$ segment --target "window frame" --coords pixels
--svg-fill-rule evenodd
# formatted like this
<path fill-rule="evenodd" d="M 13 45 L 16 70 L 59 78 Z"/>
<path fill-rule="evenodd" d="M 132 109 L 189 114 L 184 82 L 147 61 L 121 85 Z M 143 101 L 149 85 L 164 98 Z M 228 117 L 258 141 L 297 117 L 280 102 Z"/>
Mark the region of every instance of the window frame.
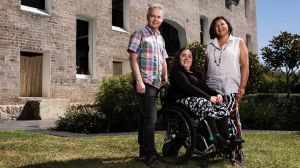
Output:
<path fill-rule="evenodd" d="M 252 51 L 252 38 L 250 34 L 246 34 L 246 42 L 245 42 L 247 47 L 249 51 Z"/>
<path fill-rule="evenodd" d="M 209 34 L 208 19 L 206 16 L 201 15 L 200 18 L 200 43 L 203 44 L 207 44 Z M 203 35 L 203 39 L 201 39 L 201 34 Z M 203 24 L 203 25 L 201 24 L 202 22 Z"/>
<path fill-rule="evenodd" d="M 76 19 L 76 35 L 77 33 L 77 20 L 80 20 L 88 22 L 88 44 L 89 48 L 88 57 L 88 68 L 89 74 L 77 74 L 77 67 L 76 62 L 77 56 L 76 52 L 75 53 L 75 65 L 76 69 L 75 74 L 76 72 L 76 78 L 86 79 L 90 79 L 95 75 L 94 72 L 95 72 L 93 64 L 94 62 L 95 45 L 95 39 L 96 41 L 94 34 L 95 34 L 95 30 L 96 22 L 95 20 L 87 17 L 81 16 L 77 16 Z M 76 51 L 77 51 L 77 48 L 75 44 L 75 51 Z M 77 42 L 77 38 L 76 36 L 76 40 Z"/>
<path fill-rule="evenodd" d="M 113 76 L 118 76 L 123 74 L 123 62 L 121 61 L 114 61 L 112 62 L 113 64 Z M 121 73 L 120 74 L 116 74 L 118 73 L 114 71 L 115 69 L 115 65 L 120 65 L 120 67 L 119 67 L 121 71 Z"/>
<path fill-rule="evenodd" d="M 225 0 L 225 4 L 226 8 L 232 10 L 232 5 L 238 6 L 239 5 L 239 1 L 241 0 Z"/>
<path fill-rule="evenodd" d="M 46 16 L 50 16 L 51 14 L 51 8 L 52 0 L 44 0 L 45 7 L 44 5 L 44 8 L 46 9 L 42 9 L 30 6 L 24 5 L 21 4 L 21 1 L 20 4 L 20 8 L 21 10 L 34 13 Z"/>
<path fill-rule="evenodd" d="M 129 33 L 130 29 L 130 0 L 122 0 L 123 2 L 123 25 L 122 27 L 116 26 L 112 24 L 112 20 L 111 22 L 112 26 L 112 30 L 120 32 Z M 111 13 L 112 11 L 111 16 L 113 15 L 113 10 L 111 11 Z M 112 9 L 113 9 L 113 3 L 112 5 Z"/>
<path fill-rule="evenodd" d="M 245 17 L 248 18 L 249 18 L 249 16 L 250 10 L 249 12 L 250 8 L 250 1 L 248 0 L 244 0 L 245 5 L 244 3 L 245 9 Z"/>

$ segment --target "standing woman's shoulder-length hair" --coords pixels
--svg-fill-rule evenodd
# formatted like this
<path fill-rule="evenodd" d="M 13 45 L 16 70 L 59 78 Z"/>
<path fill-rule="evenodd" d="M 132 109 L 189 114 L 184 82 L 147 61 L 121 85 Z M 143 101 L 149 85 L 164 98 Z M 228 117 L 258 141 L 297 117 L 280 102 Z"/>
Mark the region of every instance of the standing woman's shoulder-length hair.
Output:
<path fill-rule="evenodd" d="M 215 17 L 211 23 L 209 31 L 210 39 L 213 39 L 219 36 L 217 35 L 216 30 L 216 22 L 219 20 L 224 20 L 228 26 L 229 35 L 230 34 L 232 34 L 233 29 L 231 25 L 227 19 L 225 17 L 221 16 L 217 16 L 216 19 Z"/>

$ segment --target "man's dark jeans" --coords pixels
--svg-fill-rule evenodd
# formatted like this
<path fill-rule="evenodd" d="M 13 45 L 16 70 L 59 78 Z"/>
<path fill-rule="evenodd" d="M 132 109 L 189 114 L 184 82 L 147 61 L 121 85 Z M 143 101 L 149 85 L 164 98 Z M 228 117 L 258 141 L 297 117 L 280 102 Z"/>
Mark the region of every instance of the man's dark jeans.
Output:
<path fill-rule="evenodd" d="M 156 99 L 158 91 L 158 89 L 148 84 L 145 84 L 146 89 L 146 93 L 144 94 L 138 94 L 138 100 L 139 98 L 141 116 L 139 129 L 138 138 L 138 142 L 140 146 L 140 156 L 141 154 L 147 157 L 157 154 L 156 153 L 154 141 L 154 134 L 155 126 L 157 118 Z"/>

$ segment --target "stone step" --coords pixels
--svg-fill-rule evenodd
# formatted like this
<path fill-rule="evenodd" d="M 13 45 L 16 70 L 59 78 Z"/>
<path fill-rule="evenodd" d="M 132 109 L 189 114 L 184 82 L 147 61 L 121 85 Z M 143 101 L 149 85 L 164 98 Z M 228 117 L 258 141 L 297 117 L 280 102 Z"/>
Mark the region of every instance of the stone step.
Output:
<path fill-rule="evenodd" d="M 50 119 L 56 119 L 59 117 L 64 115 L 69 105 L 69 100 L 67 99 L 33 99 L 27 101 L 26 104 L 20 105 L 0 105 L 0 120 L 31 120 Z"/>

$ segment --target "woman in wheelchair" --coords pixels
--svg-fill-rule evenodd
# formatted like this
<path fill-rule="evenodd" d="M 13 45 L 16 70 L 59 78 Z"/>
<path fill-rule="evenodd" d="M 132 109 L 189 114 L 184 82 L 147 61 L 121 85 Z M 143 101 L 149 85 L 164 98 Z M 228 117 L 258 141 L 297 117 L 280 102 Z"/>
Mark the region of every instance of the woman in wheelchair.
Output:
<path fill-rule="evenodd" d="M 166 133 L 161 151 L 163 156 L 167 162 L 178 164 L 187 162 L 191 157 L 193 153 L 197 154 L 202 157 L 202 167 L 207 167 L 208 163 L 208 157 L 220 154 L 232 161 L 234 148 L 241 143 L 235 136 L 230 135 L 228 126 L 230 114 L 226 105 L 223 101 L 222 95 L 212 90 L 207 86 L 200 73 L 196 71 L 193 61 L 193 56 L 191 51 L 187 48 L 182 48 L 177 54 L 175 58 L 173 67 L 171 69 L 169 77 L 170 81 L 170 85 L 165 96 L 163 105 L 159 112 L 159 117 L 157 126 L 157 130 L 165 130 Z"/>
<path fill-rule="evenodd" d="M 212 132 L 213 137 L 210 137 L 214 142 L 219 149 L 222 150 L 224 146 L 226 141 L 229 137 L 228 125 L 228 121 L 229 113 L 223 101 L 222 95 L 212 90 L 207 86 L 200 73 L 196 71 L 195 66 L 193 62 L 193 58 L 192 53 L 188 48 L 182 48 L 177 54 L 175 58 L 174 63 L 169 76 L 171 87 L 169 88 L 169 92 L 168 99 L 175 101 L 189 108 L 190 111 L 194 113 L 196 117 L 200 120 L 206 120 Z"/>

